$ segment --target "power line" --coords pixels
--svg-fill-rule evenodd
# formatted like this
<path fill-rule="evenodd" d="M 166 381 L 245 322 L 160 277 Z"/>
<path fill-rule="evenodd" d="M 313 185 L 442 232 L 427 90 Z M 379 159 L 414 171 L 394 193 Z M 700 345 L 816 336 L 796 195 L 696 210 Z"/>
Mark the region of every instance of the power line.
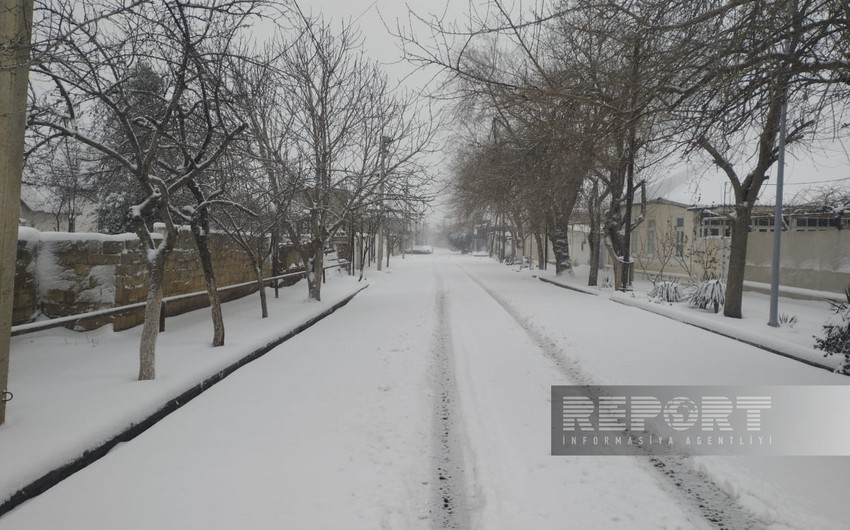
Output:
<path fill-rule="evenodd" d="M 833 179 L 828 180 L 814 181 L 807 182 L 789 183 L 788 182 L 784 183 L 785 186 L 794 185 L 805 185 L 838 182 L 846 181 L 850 180 L 850 176 L 845 178 Z M 770 186 L 774 186 L 777 184 L 767 182 L 763 185 Z"/>

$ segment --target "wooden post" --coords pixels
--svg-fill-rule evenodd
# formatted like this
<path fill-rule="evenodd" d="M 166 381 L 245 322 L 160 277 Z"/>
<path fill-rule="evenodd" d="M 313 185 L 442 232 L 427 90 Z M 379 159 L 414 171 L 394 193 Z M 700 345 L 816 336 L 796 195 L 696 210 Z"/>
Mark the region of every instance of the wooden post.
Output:
<path fill-rule="evenodd" d="M 9 370 L 10 337 L 13 306 L 13 294 L 20 208 L 20 196 L 27 98 L 29 46 L 32 22 L 33 0 L 0 0 L 0 191 L 0 292 L 0 424 L 4 424 Z"/>

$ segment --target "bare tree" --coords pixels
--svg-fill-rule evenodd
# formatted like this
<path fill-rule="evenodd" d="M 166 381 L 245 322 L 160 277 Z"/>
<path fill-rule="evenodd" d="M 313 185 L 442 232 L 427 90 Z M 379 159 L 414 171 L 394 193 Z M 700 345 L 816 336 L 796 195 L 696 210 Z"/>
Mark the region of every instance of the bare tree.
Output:
<path fill-rule="evenodd" d="M 274 246 L 278 243 L 273 236 L 274 231 L 279 227 L 281 214 L 285 208 L 282 204 L 284 199 L 274 194 L 278 187 L 271 187 L 263 177 L 264 173 L 246 164 L 244 158 L 225 156 L 222 161 L 222 169 L 232 181 L 224 195 L 213 200 L 216 206 L 212 219 L 216 226 L 225 232 L 247 254 L 256 282 L 260 298 L 262 319 L 269 316 L 264 277 L 264 264 L 274 255 Z"/>
<path fill-rule="evenodd" d="M 441 19 L 413 16 L 412 27 L 398 32 L 408 59 L 423 65 L 437 65 L 459 82 L 451 85 L 465 95 L 473 91 L 491 98 L 500 113 L 509 113 L 514 119 L 528 114 L 523 121 L 545 131 L 558 154 L 569 154 L 552 168 L 561 174 L 557 191 L 562 196 L 547 217 L 558 244 L 556 262 L 568 263 L 567 239 L 563 235 L 583 180 L 592 170 L 608 199 L 603 227 L 611 253 L 627 274 L 618 274 L 618 286 L 625 287 L 630 280 L 629 240 L 635 227 L 631 210 L 641 184 L 641 171 L 662 155 L 655 147 L 663 137 L 657 116 L 670 105 L 665 99 L 672 79 L 679 75 L 671 42 L 646 30 L 627 13 L 600 2 L 577 0 L 523 10 L 510 7 L 500 0 L 491 0 L 478 12 L 473 12 L 465 26 L 450 24 Z M 648 3 L 644 10 L 649 20 L 664 19 L 664 8 Z"/>
<path fill-rule="evenodd" d="M 204 4 L 169 0 L 158 6 L 143 2 L 123 5 L 121 10 L 108 0 L 79 9 L 59 1 L 44 5 L 38 22 L 43 47 L 35 52 L 40 59 L 33 69 L 37 79 L 34 90 L 38 95 L 29 123 L 34 143 L 48 143 L 56 138 L 70 137 L 101 153 L 131 175 L 145 199 L 130 208 L 131 224 L 146 251 L 149 286 L 141 343 L 139 380 L 155 378 L 155 351 L 166 261 L 175 244 L 179 220 L 199 218 L 195 226 L 204 227 L 203 213 L 209 202 L 200 185 L 201 177 L 245 126 L 229 112 L 222 93 L 217 65 L 249 18 L 255 16 L 263 3 L 259 0 L 213 0 Z M 162 102 L 153 109 L 134 106 L 134 84 L 129 82 L 142 63 L 161 80 L 160 90 L 145 96 Z M 154 211 L 166 229 L 160 238 L 152 234 L 145 220 Z M 98 124 L 113 123 L 122 134 L 110 137 L 93 135 Z M 223 343 L 223 327 L 220 318 L 215 318 L 214 343 Z M 194 206 L 180 208 L 180 193 L 193 198 Z M 208 282 L 214 314 L 218 305 L 213 282 Z M 38 91 L 47 83 L 53 90 Z"/>
<path fill-rule="evenodd" d="M 46 206 L 55 219 L 54 230 L 59 231 L 65 229 L 69 232 L 75 232 L 77 218 L 83 213 L 86 203 L 93 204 L 96 197 L 94 179 L 90 170 L 92 163 L 91 156 L 75 142 L 67 138 L 63 138 L 40 150 L 33 156 L 25 156 L 25 166 L 23 183 L 46 195 Z"/>
<path fill-rule="evenodd" d="M 689 40 L 678 39 L 681 50 L 688 58 L 684 71 L 690 81 L 680 84 L 684 96 L 673 111 L 680 133 L 690 153 L 701 153 L 725 174 L 733 187 L 734 209 L 724 316 L 737 318 L 742 317 L 742 297 L 748 237 L 752 212 L 770 170 L 778 159 L 781 122 L 786 105 L 790 110 L 786 144 L 799 143 L 816 128 L 823 115 L 826 101 L 818 84 L 797 73 L 808 69 L 807 65 L 816 59 L 819 39 L 815 34 L 824 3 L 815 0 L 769 4 L 757 2 L 722 2 L 679 14 L 681 22 L 677 27 L 687 28 Z M 676 36 L 678 28 L 668 32 Z"/>
<path fill-rule="evenodd" d="M 358 35 L 352 26 L 344 26 L 337 32 L 326 21 L 310 19 L 302 14 L 292 21 L 300 38 L 280 54 L 281 87 L 287 94 L 280 101 L 293 120 L 293 137 L 290 173 L 295 176 L 291 202 L 284 218 L 284 227 L 307 268 L 309 298 L 320 300 L 324 248 L 348 221 L 351 212 L 399 194 L 400 186 L 389 181 L 405 179 L 406 190 L 413 196 L 422 197 L 429 173 L 421 161 L 434 138 L 437 122 L 409 97 L 391 95 L 385 76 L 378 66 L 364 56 Z"/>

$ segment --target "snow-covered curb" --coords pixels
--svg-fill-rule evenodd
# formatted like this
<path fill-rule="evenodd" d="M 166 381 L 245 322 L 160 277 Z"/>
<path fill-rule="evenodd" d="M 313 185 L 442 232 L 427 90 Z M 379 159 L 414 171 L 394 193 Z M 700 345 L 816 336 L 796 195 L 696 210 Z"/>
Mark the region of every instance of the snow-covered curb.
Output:
<path fill-rule="evenodd" d="M 321 320 L 346 304 L 369 285 L 341 279 L 330 283 L 322 303 L 297 302 L 303 294 L 300 288 L 289 289 L 286 298 L 277 301 L 277 309 L 290 309 L 281 319 L 254 319 L 251 326 L 237 326 L 229 333 L 228 344 L 220 349 L 197 348 L 197 338 L 177 339 L 173 345 L 162 339 L 158 357 L 188 355 L 175 364 L 180 369 L 164 370 L 156 381 L 146 382 L 108 378 L 102 372 L 112 374 L 114 366 L 89 366 L 91 381 L 73 396 L 68 395 L 65 387 L 74 375 L 54 381 L 48 373 L 44 394 L 36 394 L 27 381 L 19 384 L 26 389 L 15 397 L 25 399 L 28 391 L 30 403 L 20 404 L 27 409 L 0 428 L 0 451 L 12 457 L 4 461 L 4 472 L 0 478 L 0 515 L 51 487 L 63 479 L 107 454 L 114 447 L 135 437 L 231 373 Z M 134 343 L 135 334 L 131 331 L 119 333 L 101 331 L 91 340 L 94 347 L 103 338 L 102 350 Z M 46 356 L 51 349 L 49 340 L 57 338 L 44 331 L 46 340 L 34 351 L 13 351 L 13 355 Z M 246 298 L 224 306 L 235 313 L 245 313 L 247 306 L 256 311 L 256 301 Z M 206 326 L 206 311 L 201 310 L 181 316 Z M 99 352 L 102 356 L 84 360 L 101 360 L 105 357 L 134 356 L 131 352 Z M 190 324 L 163 339 L 174 339 L 179 333 L 190 334 L 198 332 Z M 40 334 L 21 340 L 26 350 L 39 343 Z M 79 400 L 73 409 L 56 400 Z M 195 351 L 180 351 L 187 341 L 193 344 Z M 65 335 L 75 333 L 65 330 L 50 330 Z M 55 393 L 49 388 L 52 383 L 56 386 Z"/>
<path fill-rule="evenodd" d="M 547 283 L 566 289 L 571 290 L 585 294 L 597 296 L 601 294 L 599 290 L 594 290 L 589 287 L 586 288 L 568 284 L 562 283 L 547 278 L 541 277 L 537 278 L 541 281 Z M 538 276 L 532 275 L 536 277 Z"/>

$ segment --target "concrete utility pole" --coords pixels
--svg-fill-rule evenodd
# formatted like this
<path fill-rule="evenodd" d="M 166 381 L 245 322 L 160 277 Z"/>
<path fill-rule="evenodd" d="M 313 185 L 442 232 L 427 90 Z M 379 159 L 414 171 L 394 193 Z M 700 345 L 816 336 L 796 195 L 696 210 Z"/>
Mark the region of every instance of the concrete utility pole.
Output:
<path fill-rule="evenodd" d="M 0 191 L 0 292 L 0 424 L 4 424 L 8 385 L 10 338 L 13 304 L 13 295 L 17 242 L 17 231 L 20 208 L 20 195 L 26 115 L 29 49 L 32 23 L 33 0 L 0 0 Z"/>
<path fill-rule="evenodd" d="M 380 150 L 380 179 L 381 177 L 379 192 L 379 221 L 377 229 L 377 270 L 381 271 L 382 267 L 384 240 L 384 198 L 386 178 L 386 170 L 385 165 L 386 151 L 392 139 L 386 136 L 382 136 Z"/>
<path fill-rule="evenodd" d="M 780 275 L 781 239 L 783 228 L 783 196 L 787 126 L 788 88 L 788 81 L 786 80 L 783 87 L 782 100 L 780 115 L 780 127 L 778 141 L 777 177 L 776 190 L 776 200 L 774 218 L 774 230 L 771 273 L 771 284 L 768 325 L 772 327 L 779 327 L 778 314 L 778 306 Z M 786 56 L 791 54 L 791 43 L 789 38 L 785 45 Z"/>

